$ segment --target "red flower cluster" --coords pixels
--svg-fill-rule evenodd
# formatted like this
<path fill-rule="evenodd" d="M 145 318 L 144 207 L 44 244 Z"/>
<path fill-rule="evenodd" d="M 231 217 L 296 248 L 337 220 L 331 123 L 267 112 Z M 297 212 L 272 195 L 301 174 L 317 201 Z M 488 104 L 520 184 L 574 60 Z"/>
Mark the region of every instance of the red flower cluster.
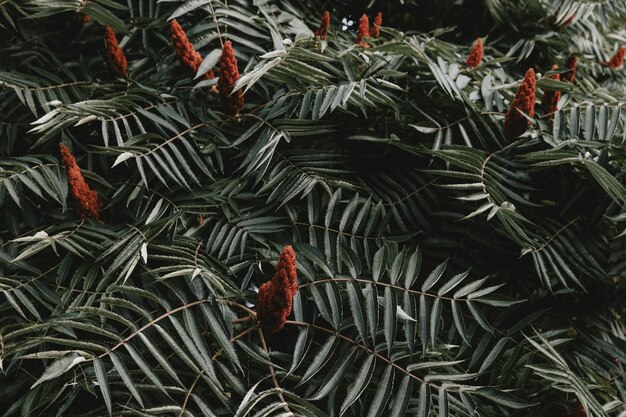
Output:
<path fill-rule="evenodd" d="M 371 37 L 370 34 L 370 30 L 369 19 L 367 15 L 363 14 L 359 21 L 358 34 L 357 32 L 356 41 L 357 45 L 364 47 L 368 47 L 369 45 L 363 41 L 363 38 L 367 38 Z"/>
<path fill-rule="evenodd" d="M 283 328 L 292 308 L 293 298 L 297 291 L 296 256 L 291 246 L 285 246 L 281 253 L 279 261 L 276 265 L 275 269 L 275 273 L 272 279 L 260 286 L 258 294 L 256 309 L 257 313 L 257 317 L 263 327 L 267 329 L 271 332 L 277 332 Z"/>
<path fill-rule="evenodd" d="M 92 19 L 89 15 L 78 13 L 77 12 L 74 16 L 74 19 L 77 24 L 83 25 L 88 23 L 92 21 Z"/>
<path fill-rule="evenodd" d="M 176 54 L 184 65 L 192 72 L 192 76 L 195 77 L 199 67 L 203 60 L 201 55 L 194 49 L 192 44 L 188 39 L 185 32 L 175 18 L 170 24 L 171 36 Z M 214 74 L 213 70 L 209 70 L 205 75 L 206 80 L 214 78 Z"/>
<path fill-rule="evenodd" d="M 325 41 L 328 37 L 328 33 L 330 20 L 330 13 L 327 11 L 325 11 L 321 18 L 321 20 L 319 28 L 315 31 L 314 35 L 319 38 Z"/>
<path fill-rule="evenodd" d="M 110 70 L 115 73 L 123 76 L 127 76 L 127 63 L 126 58 L 122 50 L 119 46 L 117 39 L 111 27 L 106 27 L 105 32 L 106 57 Z"/>
<path fill-rule="evenodd" d="M 561 80 L 563 81 L 567 81 L 571 83 L 574 81 L 576 72 L 577 64 L 577 58 L 575 55 L 571 55 L 568 59 L 566 63 L 566 67 L 570 70 L 561 75 Z"/>
<path fill-rule="evenodd" d="M 530 121 L 524 115 L 520 114 L 520 111 L 531 117 L 534 117 L 534 110 L 536 86 L 536 80 L 533 68 L 529 68 L 526 73 L 524 78 L 505 117 L 504 124 L 504 134 L 507 139 L 512 139 L 524 133 L 530 124 Z"/>
<path fill-rule="evenodd" d="M 69 187 L 72 194 L 77 203 L 76 210 L 79 216 L 84 219 L 90 217 L 97 219 L 99 218 L 102 205 L 96 192 L 90 189 L 83 176 L 74 156 L 66 145 L 60 143 L 59 147 L 63 165 L 66 169 Z"/>
<path fill-rule="evenodd" d="M 382 19 L 382 12 L 377 12 L 379 13 L 375 16 L 374 23 L 370 30 L 372 37 L 379 37 L 380 35 L 380 26 L 381 28 L 383 22 Z"/>
<path fill-rule="evenodd" d="M 573 14 L 572 16 L 563 23 L 562 26 L 564 28 L 568 26 L 573 22 L 574 18 Z"/>
<path fill-rule="evenodd" d="M 612 58 L 608 61 L 604 62 L 605 65 L 611 68 L 618 68 L 623 64 L 625 55 L 626 53 L 626 48 L 622 47 L 619 48 L 619 49 Z"/>
<path fill-rule="evenodd" d="M 577 408 L 573 413 L 571 416 L 572 417 L 587 417 L 587 414 L 582 404 L 579 403 Z"/>
<path fill-rule="evenodd" d="M 481 38 L 478 38 L 475 43 L 466 61 L 466 65 L 472 68 L 476 68 L 481 64 L 483 57 L 484 53 L 483 48 L 483 43 Z"/>
<path fill-rule="evenodd" d="M 232 115 L 237 115 L 244 105 L 244 98 L 241 89 L 232 94 L 233 87 L 240 77 L 236 58 L 230 41 L 225 41 L 220 59 L 220 63 L 218 84 L 219 96 L 226 113 Z"/>
<path fill-rule="evenodd" d="M 561 91 L 545 91 L 542 100 L 542 107 L 545 115 L 552 115 L 557 109 L 557 104 L 560 99 L 561 95 Z M 555 80 L 560 81 L 560 76 L 559 72 L 549 76 L 549 77 Z M 558 70 L 558 66 L 553 64 L 552 71 Z"/>
<path fill-rule="evenodd" d="M 558 14 L 553 15 L 549 17 L 549 22 L 554 25 L 562 29 L 566 28 L 568 26 L 572 23 L 574 19 L 574 15 L 570 16 L 567 20 L 563 21 L 560 25 L 556 25 L 556 22 Z"/>

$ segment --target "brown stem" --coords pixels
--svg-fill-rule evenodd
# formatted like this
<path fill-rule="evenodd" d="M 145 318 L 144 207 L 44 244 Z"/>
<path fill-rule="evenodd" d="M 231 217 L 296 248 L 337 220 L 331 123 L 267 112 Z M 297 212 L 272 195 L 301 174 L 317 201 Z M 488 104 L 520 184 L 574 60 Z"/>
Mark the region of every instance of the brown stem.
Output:
<path fill-rule="evenodd" d="M 232 338 L 230 340 L 231 343 L 244 336 L 250 332 L 258 328 L 259 326 L 258 324 L 248 328 Z"/>
<path fill-rule="evenodd" d="M 275 372 L 270 360 L 268 365 L 271 376 L 279 398 L 284 405 L 285 410 L 289 413 L 293 414 L 290 410 L 286 401 L 282 393 L 282 389 L 279 384 L 276 377 Z M 269 359 L 269 351 L 263 334 L 263 330 L 259 327 L 258 331 L 261 343 L 264 350 L 268 355 Z"/>
<path fill-rule="evenodd" d="M 287 320 L 286 324 L 301 326 L 306 326 L 332 334 L 341 339 L 347 341 L 364 350 L 370 354 L 392 366 L 408 376 L 418 381 L 435 387 L 435 385 L 431 384 L 416 376 L 391 360 L 380 354 L 368 348 L 362 344 L 342 334 L 337 331 L 330 329 L 317 325 L 309 323 L 296 321 Z"/>
<path fill-rule="evenodd" d="M 201 376 L 203 372 L 203 371 L 199 373 L 198 373 L 195 379 L 192 384 L 189 388 L 187 392 L 183 403 L 181 407 L 181 410 L 178 416 L 178 417 L 182 417 L 186 408 L 189 399 L 192 392 Z"/>

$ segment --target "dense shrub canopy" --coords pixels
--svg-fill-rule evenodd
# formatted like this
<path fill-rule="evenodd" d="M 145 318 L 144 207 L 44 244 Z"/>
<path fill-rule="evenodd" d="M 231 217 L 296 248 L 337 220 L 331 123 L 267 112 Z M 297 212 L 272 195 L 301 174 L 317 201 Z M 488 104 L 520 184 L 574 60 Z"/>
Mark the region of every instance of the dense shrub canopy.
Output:
<path fill-rule="evenodd" d="M 626 115 L 621 111 L 626 97 L 626 3 L 622 0 L 387 0 L 383 2 L 266 0 L 4 0 L 0 6 L 0 416 L 282 416 L 626 416 L 626 186 Z"/>

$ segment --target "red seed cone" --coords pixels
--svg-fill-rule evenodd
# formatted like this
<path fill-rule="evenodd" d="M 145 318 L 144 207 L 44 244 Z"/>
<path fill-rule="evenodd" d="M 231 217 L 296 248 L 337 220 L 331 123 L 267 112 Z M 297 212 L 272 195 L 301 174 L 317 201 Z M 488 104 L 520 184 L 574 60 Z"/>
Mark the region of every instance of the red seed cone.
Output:
<path fill-rule="evenodd" d="M 572 417 L 587 417 L 587 414 L 582 404 L 579 403 L 578 406 L 573 412 L 571 416 Z"/>
<path fill-rule="evenodd" d="M 84 25 L 92 21 L 92 19 L 89 15 L 78 13 L 76 13 L 74 17 L 76 22 L 79 24 Z"/>
<path fill-rule="evenodd" d="M 329 11 L 325 11 L 322 16 L 319 28 L 315 31 L 314 35 L 319 38 L 325 41 L 328 37 L 328 33 L 330 20 L 330 15 Z"/>
<path fill-rule="evenodd" d="M 507 139 L 512 139 L 523 134 L 530 125 L 530 121 L 524 115 L 520 114 L 520 111 L 531 117 L 534 117 L 534 110 L 536 86 L 536 78 L 533 68 L 529 68 L 526 73 L 524 78 L 505 117 L 504 124 L 504 134 Z"/>
<path fill-rule="evenodd" d="M 469 55 L 466 61 L 466 65 L 472 68 L 476 68 L 481 64 L 483 57 L 484 53 L 483 48 L 483 43 L 481 38 L 478 38 L 473 46 Z"/>
<path fill-rule="evenodd" d="M 563 29 L 570 25 L 573 21 L 574 19 L 574 15 L 570 16 L 567 20 L 561 22 L 559 26 L 556 24 L 558 13 L 553 15 L 549 17 L 549 22 L 554 25 L 558 28 Z"/>
<path fill-rule="evenodd" d="M 573 22 L 574 18 L 573 14 L 571 17 L 564 22 L 563 23 L 561 26 L 563 28 L 567 27 L 568 26 Z"/>
<path fill-rule="evenodd" d="M 573 83 L 575 78 L 577 66 L 577 58 L 575 55 L 571 55 L 568 59 L 566 63 L 566 66 L 569 70 L 561 75 L 561 80 L 563 81 L 567 81 L 571 83 Z"/>
<path fill-rule="evenodd" d="M 244 98 L 241 90 L 231 93 L 236 82 L 240 77 L 238 69 L 237 62 L 232 45 L 230 41 L 225 41 L 220 59 L 219 77 L 217 87 L 218 85 L 219 96 L 226 113 L 232 115 L 237 115 L 244 105 Z"/>
<path fill-rule="evenodd" d="M 557 104 L 560 99 L 561 95 L 561 91 L 554 91 L 546 90 L 542 98 L 542 107 L 545 115 L 552 115 L 557 109 Z M 555 80 L 560 81 L 560 73 L 556 73 L 549 76 L 551 78 Z M 558 70 L 558 66 L 553 64 L 552 71 Z"/>
<path fill-rule="evenodd" d="M 605 65 L 609 67 L 614 69 L 618 68 L 623 65 L 625 55 L 626 53 L 626 48 L 622 47 L 620 47 L 618 51 L 615 54 L 610 60 L 603 63 Z"/>
<path fill-rule="evenodd" d="M 360 46 L 366 47 L 370 46 L 367 43 L 363 41 L 363 38 L 369 38 L 370 36 L 369 23 L 369 19 L 367 15 L 363 14 L 359 21 L 359 25 L 356 39 L 356 43 Z"/>
<path fill-rule="evenodd" d="M 127 62 L 124 54 L 111 27 L 106 27 L 105 32 L 106 58 L 110 69 L 114 74 L 126 77 L 127 73 Z"/>
<path fill-rule="evenodd" d="M 191 43 L 188 39 L 185 32 L 175 18 L 170 24 L 171 35 L 175 51 L 184 66 L 188 68 L 192 74 L 192 77 L 195 77 L 199 67 L 203 60 L 201 55 L 196 51 Z M 214 73 L 212 69 L 205 74 L 205 79 L 214 79 Z"/>
<path fill-rule="evenodd" d="M 71 194 L 76 201 L 76 211 L 81 218 L 85 219 L 89 217 L 99 219 L 101 209 L 102 205 L 96 192 L 90 189 L 84 178 L 75 158 L 67 146 L 60 142 L 59 147 L 63 166 L 66 168 L 68 182 Z"/>
<path fill-rule="evenodd" d="M 383 22 L 382 17 L 382 13 L 378 12 L 376 16 L 375 15 L 374 23 L 370 30 L 372 37 L 376 37 L 376 38 L 380 36 L 380 26 L 381 28 Z"/>
<path fill-rule="evenodd" d="M 272 279 L 260 286 L 258 294 L 256 309 L 257 313 L 257 317 L 262 326 L 271 332 L 277 332 L 283 328 L 292 308 L 293 298 L 297 291 L 296 255 L 291 246 L 285 246 L 281 253 L 279 261 L 276 265 L 275 269 L 275 273 Z"/>

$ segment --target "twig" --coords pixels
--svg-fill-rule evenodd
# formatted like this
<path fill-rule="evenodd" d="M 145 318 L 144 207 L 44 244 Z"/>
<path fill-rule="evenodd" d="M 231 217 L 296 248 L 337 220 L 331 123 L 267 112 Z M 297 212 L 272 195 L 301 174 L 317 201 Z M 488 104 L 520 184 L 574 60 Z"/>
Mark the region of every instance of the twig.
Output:
<path fill-rule="evenodd" d="M 277 380 L 273 366 L 269 360 L 269 369 L 274 385 L 277 390 L 278 396 L 284 405 L 285 410 L 292 415 L 294 415 L 290 410 L 286 401 L 282 393 L 282 389 L 279 384 Z M 269 359 L 269 353 L 263 333 L 263 330 L 259 327 L 258 331 L 261 343 L 264 350 L 268 355 Z"/>
<path fill-rule="evenodd" d="M 232 338 L 230 340 L 231 343 L 244 336 L 252 331 L 257 329 L 260 326 L 257 324 L 253 326 L 248 328 Z"/>
<path fill-rule="evenodd" d="M 183 403 L 181 407 L 181 410 L 178 416 L 178 417 L 182 417 L 186 408 L 189 399 L 191 394 L 197 383 L 204 371 L 200 371 L 202 372 L 198 373 L 195 379 L 192 384 L 189 388 L 187 392 Z"/>

